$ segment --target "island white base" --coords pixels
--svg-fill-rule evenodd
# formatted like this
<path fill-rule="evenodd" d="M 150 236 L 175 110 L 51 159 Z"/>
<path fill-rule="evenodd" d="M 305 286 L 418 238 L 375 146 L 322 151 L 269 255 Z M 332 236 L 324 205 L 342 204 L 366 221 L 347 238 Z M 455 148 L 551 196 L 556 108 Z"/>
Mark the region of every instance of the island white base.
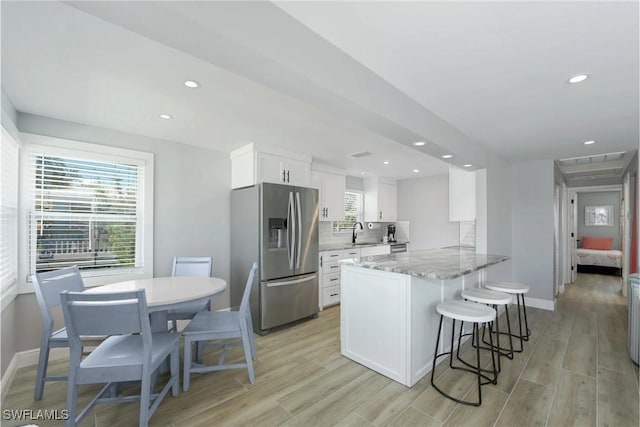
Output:
<path fill-rule="evenodd" d="M 438 280 L 420 279 L 406 274 L 394 273 L 347 265 L 342 265 L 341 332 L 341 354 L 406 386 L 411 387 L 431 370 L 438 329 L 439 317 L 435 308 L 439 302 L 447 300 L 458 300 L 462 289 L 478 287 L 483 271 L 476 272 L 450 280 Z M 451 324 L 445 321 L 439 352 L 448 351 L 450 347 Z"/>

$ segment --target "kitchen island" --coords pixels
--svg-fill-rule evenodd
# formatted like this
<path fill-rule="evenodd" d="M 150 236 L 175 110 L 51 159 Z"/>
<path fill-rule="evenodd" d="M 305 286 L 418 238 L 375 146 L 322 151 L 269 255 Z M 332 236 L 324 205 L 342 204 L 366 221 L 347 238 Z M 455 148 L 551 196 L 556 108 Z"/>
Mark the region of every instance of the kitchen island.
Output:
<path fill-rule="evenodd" d="M 484 281 L 485 269 L 490 266 L 508 260 L 508 256 L 476 254 L 474 250 L 457 247 L 342 260 L 341 341 L 341 353 L 351 359 L 409 387 L 413 385 L 431 370 L 439 318 L 435 308 L 440 301 L 460 299 L 460 292 L 464 289 L 477 287 Z M 441 339 L 441 352 L 450 347 L 450 341 Z M 450 325 L 445 322 L 443 336 L 450 334 Z"/>

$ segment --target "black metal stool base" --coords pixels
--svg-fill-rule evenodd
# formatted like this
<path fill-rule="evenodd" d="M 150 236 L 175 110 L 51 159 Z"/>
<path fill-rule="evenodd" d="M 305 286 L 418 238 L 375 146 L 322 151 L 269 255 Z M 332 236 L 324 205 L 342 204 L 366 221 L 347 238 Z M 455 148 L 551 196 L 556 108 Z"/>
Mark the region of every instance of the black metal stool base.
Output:
<path fill-rule="evenodd" d="M 477 364 L 475 366 L 463 360 L 459 356 L 459 345 L 456 359 L 469 367 L 461 366 L 454 366 L 453 361 L 455 330 L 455 319 L 452 319 L 451 344 L 450 351 L 438 354 L 438 350 L 444 315 L 441 315 L 439 324 L 438 333 L 434 355 L 431 374 L 431 385 L 442 395 L 458 403 L 473 406 L 480 406 L 482 402 L 481 387 L 490 383 L 497 384 L 497 379 L 498 371 L 496 367 L 495 357 L 495 353 L 491 350 L 493 371 L 482 369 L 480 362 L 480 345 L 476 346 L 476 360 Z M 436 366 L 436 362 L 438 358 L 449 354 L 449 367 L 456 370 L 461 370 L 472 373 L 477 374 L 478 402 L 467 401 L 454 397 L 440 389 L 434 382 L 434 378 Z M 480 337 L 478 323 L 474 323 L 472 333 L 480 343 Z M 493 372 L 493 379 L 482 373 L 483 372 Z M 464 322 L 461 322 L 461 331 L 464 324 Z M 491 343 L 492 339 L 490 335 Z"/>

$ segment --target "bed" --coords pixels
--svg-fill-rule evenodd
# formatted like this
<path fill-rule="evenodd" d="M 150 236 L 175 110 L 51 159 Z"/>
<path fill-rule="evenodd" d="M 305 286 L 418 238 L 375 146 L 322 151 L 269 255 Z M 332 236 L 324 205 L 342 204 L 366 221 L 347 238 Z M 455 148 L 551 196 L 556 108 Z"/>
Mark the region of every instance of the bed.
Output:
<path fill-rule="evenodd" d="M 610 274 L 621 275 L 622 267 L 622 251 L 611 249 L 611 244 L 612 238 L 592 238 L 584 236 L 582 240 L 582 247 L 577 249 L 577 263 L 579 272 L 589 272 Z"/>

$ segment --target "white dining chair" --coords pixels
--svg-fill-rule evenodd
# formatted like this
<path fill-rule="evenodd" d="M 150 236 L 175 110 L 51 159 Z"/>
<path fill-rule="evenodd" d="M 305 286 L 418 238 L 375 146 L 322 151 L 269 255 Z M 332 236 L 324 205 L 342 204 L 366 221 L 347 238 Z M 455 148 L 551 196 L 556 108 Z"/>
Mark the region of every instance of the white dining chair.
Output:
<path fill-rule="evenodd" d="M 255 378 L 253 361 L 257 356 L 254 338 L 249 299 L 257 268 L 257 263 L 254 263 L 249 273 L 240 306 L 238 311 L 202 311 L 196 314 L 193 319 L 182 332 L 184 339 L 184 360 L 183 387 L 184 391 L 188 391 L 190 387 L 190 374 L 247 367 L 250 381 L 253 385 Z M 192 361 L 192 348 L 194 342 L 199 347 L 201 343 L 206 347 L 222 347 L 222 352 L 217 365 L 205 365 L 197 356 L 196 361 Z M 242 346 L 245 358 L 245 363 L 236 363 L 228 364 L 224 363 L 229 346 Z M 223 340 L 222 342 L 208 343 L 212 340 Z M 234 338 L 236 341 L 227 341 Z"/>
<path fill-rule="evenodd" d="M 210 277 L 212 273 L 213 261 L 213 257 L 174 257 L 172 272 L 172 277 L 187 276 Z M 177 324 L 178 320 L 192 320 L 196 313 L 206 310 L 210 311 L 210 298 L 206 301 L 198 301 L 184 305 L 178 309 L 167 311 L 167 319 L 172 322 L 171 330 L 177 332 Z"/>
<path fill-rule="evenodd" d="M 32 280 L 42 320 L 42 330 L 34 396 L 34 400 L 41 400 L 44 392 L 45 381 L 67 381 L 67 375 L 47 376 L 49 354 L 51 348 L 64 348 L 69 347 L 66 327 L 54 331 L 54 319 L 52 310 L 61 305 L 60 293 L 65 290 L 82 292 L 85 288 L 84 283 L 77 265 L 53 271 L 34 274 Z M 103 338 L 93 336 L 90 340 L 84 342 L 84 346 L 98 345 Z"/>
<path fill-rule="evenodd" d="M 76 426 L 97 403 L 108 403 L 140 401 L 139 426 L 145 427 L 170 388 L 174 397 L 179 394 L 179 334 L 164 332 L 152 333 L 144 289 L 135 291 L 111 293 L 84 293 L 64 291 L 61 295 L 62 308 L 68 332 L 70 348 L 69 374 L 67 392 L 67 404 L 68 418 L 65 422 L 66 427 Z M 104 384 L 100 391 L 92 398 L 84 409 L 78 412 L 78 386 L 86 384 Z M 154 380 L 153 373 L 166 359 L 169 359 L 170 377 L 159 393 L 153 393 Z M 85 358 L 81 359 L 81 337 L 92 335 L 109 335 L 104 341 Z M 140 396 L 117 396 L 117 383 L 141 381 Z"/>

